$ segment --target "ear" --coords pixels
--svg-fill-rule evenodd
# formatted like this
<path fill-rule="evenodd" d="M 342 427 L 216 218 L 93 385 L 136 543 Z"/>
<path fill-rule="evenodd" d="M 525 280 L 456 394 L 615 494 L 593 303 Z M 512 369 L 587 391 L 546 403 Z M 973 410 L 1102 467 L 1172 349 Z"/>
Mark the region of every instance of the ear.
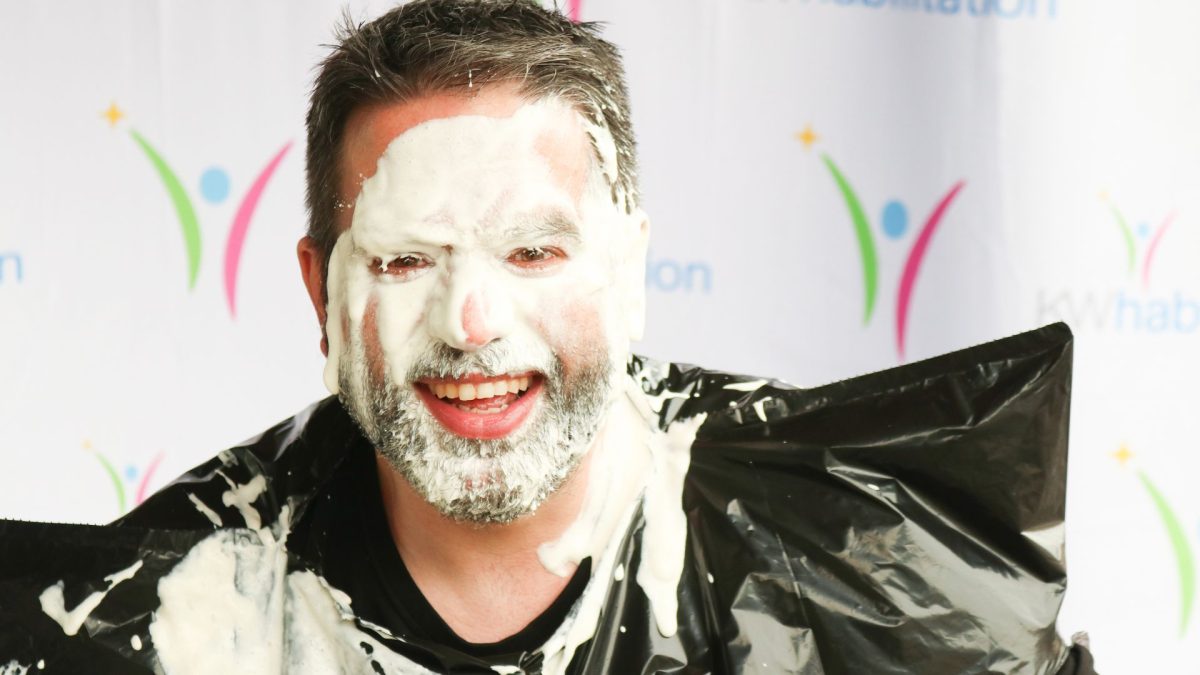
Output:
<path fill-rule="evenodd" d="M 328 342 L 325 330 L 326 317 L 324 265 L 324 257 L 315 239 L 305 236 L 298 241 L 297 248 L 297 255 L 303 280 L 317 316 L 322 331 L 321 348 L 323 355 L 328 356 Z"/>
<path fill-rule="evenodd" d="M 646 284 L 645 280 L 650 229 L 650 223 L 647 215 L 639 209 L 631 216 L 637 228 L 631 239 L 628 255 L 628 266 L 626 276 L 628 286 L 625 290 L 628 337 L 630 341 L 640 340 L 644 335 L 646 312 Z"/>

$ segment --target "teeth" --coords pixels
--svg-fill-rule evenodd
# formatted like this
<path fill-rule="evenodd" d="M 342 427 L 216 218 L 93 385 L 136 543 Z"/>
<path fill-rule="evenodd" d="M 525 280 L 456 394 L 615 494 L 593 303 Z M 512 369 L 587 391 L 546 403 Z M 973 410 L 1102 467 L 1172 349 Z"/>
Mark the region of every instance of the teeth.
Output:
<path fill-rule="evenodd" d="M 462 383 L 446 382 L 430 383 L 429 388 L 439 399 L 456 399 L 460 401 L 470 401 L 514 394 L 528 390 L 531 378 L 527 377 L 514 378 L 477 383 Z M 485 410 L 476 410 L 480 412 L 490 412 L 504 408 L 496 408 Z"/>

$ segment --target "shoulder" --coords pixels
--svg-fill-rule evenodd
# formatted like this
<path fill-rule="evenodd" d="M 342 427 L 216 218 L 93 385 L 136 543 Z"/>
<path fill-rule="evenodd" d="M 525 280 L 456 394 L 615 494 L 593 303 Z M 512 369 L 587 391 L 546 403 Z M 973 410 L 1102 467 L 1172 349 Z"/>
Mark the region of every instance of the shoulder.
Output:
<path fill-rule="evenodd" d="M 246 526 L 244 509 L 239 511 L 239 504 L 252 504 L 263 521 L 270 522 L 277 518 L 283 506 L 288 504 L 294 518 L 337 468 L 351 447 L 362 441 L 359 431 L 337 400 L 329 397 L 238 445 L 223 451 L 177 478 L 113 525 L 168 529 L 208 529 Z"/>
<path fill-rule="evenodd" d="M 697 594 L 696 605 L 711 607 L 732 644 L 791 645 L 797 663 L 818 652 L 828 669 L 858 673 L 895 660 L 895 643 L 930 645 L 927 658 L 960 672 L 979 672 L 1009 657 L 1048 665 L 1060 662 L 1067 647 L 1057 637 L 1054 621 L 1066 580 L 1059 523 L 1063 522 L 1072 338 L 1064 326 L 1053 326 L 947 355 L 811 389 L 682 366 L 635 362 L 630 374 L 658 408 L 660 428 L 703 414 L 692 448 L 682 502 L 691 540 L 684 592 Z"/>

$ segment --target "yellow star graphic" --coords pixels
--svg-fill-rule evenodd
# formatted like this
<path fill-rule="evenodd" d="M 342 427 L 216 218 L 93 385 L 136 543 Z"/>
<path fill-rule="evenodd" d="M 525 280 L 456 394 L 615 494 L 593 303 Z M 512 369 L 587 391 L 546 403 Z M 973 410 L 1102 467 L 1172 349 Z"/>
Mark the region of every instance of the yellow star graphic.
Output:
<path fill-rule="evenodd" d="M 107 119 L 111 127 L 115 128 L 117 124 L 126 114 L 113 102 L 102 114 L 103 117 Z"/>
<path fill-rule="evenodd" d="M 807 124 L 803 131 L 797 133 L 793 136 L 795 138 L 803 143 L 806 149 L 810 149 L 813 144 L 820 138 L 813 130 L 811 124 Z"/>
<path fill-rule="evenodd" d="M 1111 456 L 1115 458 L 1124 467 L 1127 463 L 1134 455 L 1125 444 L 1122 444 L 1120 448 L 1115 452 L 1111 453 Z"/>

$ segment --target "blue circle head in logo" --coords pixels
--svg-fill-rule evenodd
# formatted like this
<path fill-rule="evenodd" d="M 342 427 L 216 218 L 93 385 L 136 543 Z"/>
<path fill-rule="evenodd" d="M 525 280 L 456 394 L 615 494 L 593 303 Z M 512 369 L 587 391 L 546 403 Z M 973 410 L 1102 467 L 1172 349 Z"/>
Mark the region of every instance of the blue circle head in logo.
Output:
<path fill-rule="evenodd" d="M 885 204 L 882 215 L 882 229 L 887 236 L 892 239 L 899 239 L 907 232 L 909 224 L 907 210 L 903 203 L 897 200 L 892 200 Z"/>
<path fill-rule="evenodd" d="M 230 180 L 226 171 L 219 167 L 211 167 L 203 172 L 200 179 L 200 193 L 206 201 L 215 204 L 221 203 L 228 197 L 230 190 Z"/>
<path fill-rule="evenodd" d="M 1137 227 L 1137 232 L 1139 237 L 1144 239 L 1148 237 L 1150 233 L 1150 227 L 1148 223 L 1142 221 Z"/>
<path fill-rule="evenodd" d="M 137 477 L 138 473 L 138 469 L 133 465 L 128 465 L 125 469 L 125 475 L 128 480 L 133 480 Z"/>

